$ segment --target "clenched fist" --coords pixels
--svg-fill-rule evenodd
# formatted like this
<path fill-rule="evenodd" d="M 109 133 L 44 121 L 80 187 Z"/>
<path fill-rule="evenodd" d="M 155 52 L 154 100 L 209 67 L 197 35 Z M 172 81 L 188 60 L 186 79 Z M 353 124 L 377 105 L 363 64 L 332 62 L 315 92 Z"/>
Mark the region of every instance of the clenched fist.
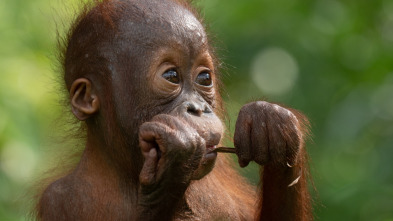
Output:
<path fill-rule="evenodd" d="M 261 165 L 272 164 L 292 165 L 296 163 L 298 155 L 302 142 L 303 133 L 300 129 L 300 123 L 296 115 L 291 111 L 276 104 L 269 103 L 264 101 L 258 101 L 244 105 L 241 109 L 236 124 L 236 128 L 234 137 L 234 141 L 239 161 L 241 167 L 247 166 L 250 161 L 254 161 Z"/>
<path fill-rule="evenodd" d="M 141 150 L 145 160 L 140 176 L 140 182 L 142 186 L 152 190 L 159 186 L 163 188 L 171 183 L 175 181 L 179 183 L 187 184 L 190 180 L 193 173 L 198 167 L 206 147 L 204 139 L 198 133 L 194 128 L 190 127 L 188 123 L 180 118 L 170 115 L 161 114 L 156 116 L 149 122 L 142 124 L 139 131 L 139 139 Z"/>

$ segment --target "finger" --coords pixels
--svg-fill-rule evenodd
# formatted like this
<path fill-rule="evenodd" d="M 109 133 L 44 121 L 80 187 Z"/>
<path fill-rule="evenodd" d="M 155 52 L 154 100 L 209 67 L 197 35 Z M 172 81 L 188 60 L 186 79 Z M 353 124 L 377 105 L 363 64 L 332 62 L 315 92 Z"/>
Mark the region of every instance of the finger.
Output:
<path fill-rule="evenodd" d="M 150 149 L 150 151 L 145 156 L 145 160 L 141 171 L 139 177 L 140 183 L 143 185 L 150 185 L 154 183 L 156 179 L 155 179 L 157 168 L 157 151 L 154 149 Z"/>
<path fill-rule="evenodd" d="M 175 142 L 180 144 L 179 146 L 187 148 L 187 152 L 192 154 L 195 150 L 195 146 L 196 138 L 200 136 L 199 135 L 196 130 L 188 125 L 186 121 L 181 119 L 178 117 L 170 115 L 165 114 L 161 114 L 156 116 L 151 120 L 154 122 L 158 122 L 163 124 L 170 128 L 174 136 L 165 138 L 173 143 Z M 187 133 L 187 139 L 181 139 L 185 137 L 184 133 Z M 172 139 L 176 139 L 177 140 L 172 140 Z"/>
<path fill-rule="evenodd" d="M 251 116 L 242 109 L 239 114 L 236 124 L 236 126 L 234 136 L 234 144 L 236 148 L 236 153 L 238 157 L 239 164 L 242 168 L 243 167 L 247 166 L 251 160 L 251 154 L 250 150 L 251 146 L 251 135 L 250 133 L 252 120 L 251 122 Z"/>
<path fill-rule="evenodd" d="M 303 133 L 301 125 L 298 119 L 298 115 L 295 110 L 291 110 L 289 109 L 283 108 L 282 113 L 280 116 L 283 120 L 285 123 L 283 131 L 283 136 L 287 143 L 286 153 L 287 163 L 291 165 L 296 165 L 297 160 L 299 153 L 303 140 Z"/>
<path fill-rule="evenodd" d="M 284 133 L 283 135 L 287 141 L 288 146 L 286 152 L 287 160 L 290 165 L 295 165 L 297 160 L 297 157 L 299 153 L 301 146 L 301 131 L 298 129 L 299 127 L 292 123 L 287 126 L 287 129 L 284 129 Z"/>
<path fill-rule="evenodd" d="M 286 145 L 287 147 L 286 141 L 282 134 L 283 129 L 281 120 L 276 113 L 272 113 L 272 116 L 269 121 L 269 151 L 271 159 L 274 163 L 278 163 L 285 164 L 286 152 Z"/>
<path fill-rule="evenodd" d="M 176 154 L 180 154 L 190 156 L 194 154 L 197 149 L 204 153 L 206 146 L 202 146 L 198 145 L 199 140 L 200 136 L 196 130 L 192 127 L 184 120 L 176 116 L 168 115 L 164 114 L 160 114 L 153 118 L 152 121 L 157 121 L 166 125 L 173 131 L 174 136 L 165 138 L 172 143 L 177 143 L 179 147 L 183 147 L 183 150 L 180 152 L 176 151 Z M 169 153 L 171 149 L 168 149 Z"/>
<path fill-rule="evenodd" d="M 252 148 L 251 146 L 252 158 L 253 160 L 260 165 L 263 165 L 268 162 L 269 158 L 269 149 L 268 147 L 269 143 L 267 131 L 267 124 L 266 120 L 267 120 L 264 113 L 259 114 L 261 115 L 254 115 L 256 116 L 253 124 L 251 130 L 251 134 Z"/>
<path fill-rule="evenodd" d="M 199 137 L 197 139 L 197 145 L 195 149 L 195 152 L 191 155 L 191 159 L 189 160 L 190 164 L 190 168 L 193 170 L 197 169 L 199 166 L 204 153 L 205 153 L 206 146 L 205 141 L 203 138 Z"/>
<path fill-rule="evenodd" d="M 174 132 L 173 130 L 166 125 L 159 122 L 147 122 L 143 124 L 142 124 L 139 129 L 139 142 L 141 149 L 142 153 L 145 154 L 149 152 L 151 148 L 159 148 L 160 151 L 164 153 L 167 152 L 167 148 L 164 144 L 165 140 L 163 137 L 173 137 L 175 136 L 171 136 Z"/>
<path fill-rule="evenodd" d="M 292 165 L 296 164 L 296 160 L 300 146 L 301 136 L 301 131 L 299 130 L 300 126 L 296 116 L 289 110 L 285 108 L 280 108 L 278 112 L 280 120 L 282 123 L 279 129 L 280 129 L 281 136 L 282 136 L 286 143 L 285 153 L 285 157 L 283 157 L 287 162 L 287 164 Z"/>
<path fill-rule="evenodd" d="M 170 115 L 164 114 L 160 114 L 153 117 L 152 122 L 158 122 L 162 123 L 166 125 L 172 129 L 176 131 L 188 131 L 191 129 L 186 127 L 188 127 L 187 121 L 182 120 L 178 117 Z"/>

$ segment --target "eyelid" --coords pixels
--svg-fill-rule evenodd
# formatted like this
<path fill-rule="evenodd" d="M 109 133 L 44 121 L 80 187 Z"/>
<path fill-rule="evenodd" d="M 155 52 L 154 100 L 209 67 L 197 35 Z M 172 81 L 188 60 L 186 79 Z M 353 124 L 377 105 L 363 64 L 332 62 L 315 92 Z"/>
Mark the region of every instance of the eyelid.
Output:
<path fill-rule="evenodd" d="M 198 75 L 202 73 L 206 72 L 210 74 L 212 74 L 212 70 L 206 67 L 201 67 L 202 70 L 199 71 Z"/>
<path fill-rule="evenodd" d="M 214 71 L 211 69 L 205 66 L 200 66 L 198 67 L 197 67 L 195 72 L 194 73 L 196 74 L 194 78 L 196 79 L 197 78 L 199 74 L 204 73 L 209 73 L 213 80 Z"/>
<path fill-rule="evenodd" d="M 165 69 L 161 74 L 162 77 L 165 73 L 172 71 L 177 73 L 178 77 L 180 77 L 178 70 L 175 68 L 167 68 L 169 69 Z"/>
<path fill-rule="evenodd" d="M 178 72 L 178 67 L 172 63 L 170 62 L 163 62 L 158 68 L 157 74 L 159 74 L 161 76 L 165 73 L 172 70 L 177 72 L 180 76 L 179 70 Z"/>
<path fill-rule="evenodd" d="M 163 73 L 165 73 L 167 71 L 172 70 L 176 70 L 177 68 L 178 67 L 174 64 L 170 62 L 164 62 L 160 65 L 164 71 Z"/>

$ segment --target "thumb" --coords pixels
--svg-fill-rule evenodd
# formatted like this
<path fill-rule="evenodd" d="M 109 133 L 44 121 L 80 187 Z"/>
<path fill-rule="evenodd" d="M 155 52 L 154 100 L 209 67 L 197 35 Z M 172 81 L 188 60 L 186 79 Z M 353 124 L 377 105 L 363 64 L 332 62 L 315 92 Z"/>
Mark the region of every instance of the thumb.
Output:
<path fill-rule="evenodd" d="M 156 174 L 157 162 L 157 152 L 155 148 L 153 148 L 148 152 L 149 153 L 144 155 L 145 157 L 145 161 L 143 165 L 142 169 L 139 176 L 140 183 L 143 185 L 149 185 L 154 183 Z"/>

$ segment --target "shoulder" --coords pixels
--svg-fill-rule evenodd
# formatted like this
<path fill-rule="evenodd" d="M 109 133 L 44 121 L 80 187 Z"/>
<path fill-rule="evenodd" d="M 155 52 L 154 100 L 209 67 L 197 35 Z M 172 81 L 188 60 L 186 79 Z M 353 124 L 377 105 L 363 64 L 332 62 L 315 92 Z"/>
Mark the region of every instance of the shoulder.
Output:
<path fill-rule="evenodd" d="M 44 191 L 39 200 L 37 207 L 37 215 L 40 220 L 73 220 L 77 217 L 78 211 L 83 207 L 82 202 L 84 202 L 79 199 L 84 196 L 83 190 L 78 187 L 72 176 L 68 175 L 68 176 L 62 178 L 51 183 Z"/>

